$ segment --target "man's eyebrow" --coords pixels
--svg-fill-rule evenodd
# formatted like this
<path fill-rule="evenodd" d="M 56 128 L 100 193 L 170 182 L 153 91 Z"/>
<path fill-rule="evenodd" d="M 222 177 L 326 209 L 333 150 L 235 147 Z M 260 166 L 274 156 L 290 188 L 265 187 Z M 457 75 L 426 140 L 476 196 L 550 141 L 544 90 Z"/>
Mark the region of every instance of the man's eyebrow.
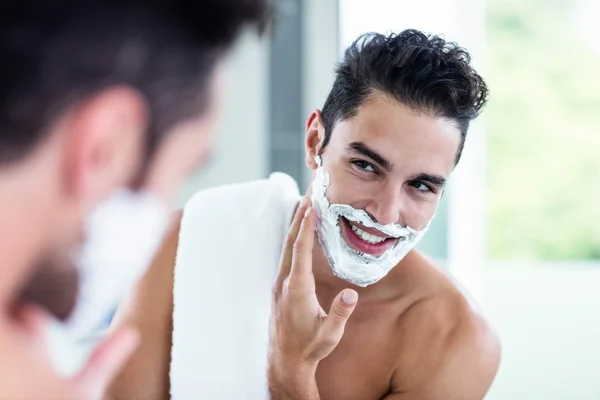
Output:
<path fill-rule="evenodd" d="M 436 186 L 441 187 L 445 186 L 447 179 L 444 177 L 440 175 L 425 173 L 420 173 L 411 178 L 410 180 L 415 181 L 423 181 L 428 182 Z"/>
<path fill-rule="evenodd" d="M 385 170 L 389 172 L 392 168 L 392 164 L 375 150 L 371 148 L 365 144 L 361 142 L 352 142 L 347 145 L 347 149 L 352 152 L 357 153 L 371 159 L 374 162 L 378 164 Z"/>

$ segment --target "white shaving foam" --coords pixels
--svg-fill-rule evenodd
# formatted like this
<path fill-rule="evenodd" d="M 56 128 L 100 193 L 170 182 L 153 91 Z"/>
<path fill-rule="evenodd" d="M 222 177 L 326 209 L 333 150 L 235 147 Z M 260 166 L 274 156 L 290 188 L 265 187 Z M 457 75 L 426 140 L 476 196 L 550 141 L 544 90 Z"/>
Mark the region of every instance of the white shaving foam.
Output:
<path fill-rule="evenodd" d="M 334 275 L 360 287 L 364 287 L 377 282 L 387 275 L 391 269 L 395 266 L 417 245 L 429 228 L 430 222 L 421 230 L 416 230 L 408 226 L 402 226 L 395 223 L 382 225 L 372 220 L 366 211 L 357 209 L 345 204 L 331 204 L 325 195 L 330 183 L 330 175 L 323 169 L 320 157 L 316 156 L 315 160 L 318 166 L 313 184 L 312 200 L 317 216 L 317 237 Z M 379 256 L 362 253 L 349 246 L 343 237 L 340 225 L 340 216 L 368 227 L 376 229 L 385 234 L 398 238 L 396 245 Z"/>

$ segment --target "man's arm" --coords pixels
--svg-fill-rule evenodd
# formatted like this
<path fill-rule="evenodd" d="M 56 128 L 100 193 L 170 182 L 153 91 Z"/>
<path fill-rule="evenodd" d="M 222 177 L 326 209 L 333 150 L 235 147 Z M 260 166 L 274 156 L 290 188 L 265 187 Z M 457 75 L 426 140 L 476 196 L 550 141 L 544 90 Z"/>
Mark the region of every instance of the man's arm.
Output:
<path fill-rule="evenodd" d="M 439 358 L 427 375 L 418 386 L 404 393 L 391 393 L 383 400 L 482 400 L 489 389 L 499 368 L 500 358 L 500 344 L 496 335 L 480 317 L 473 316 L 456 327 L 448 336 L 446 350 Z"/>
<path fill-rule="evenodd" d="M 142 399 L 147 400 L 169 399 L 169 370 L 171 351 L 174 270 L 182 212 L 179 211 L 174 215 L 172 225 L 148 270 L 129 299 L 122 304 L 116 315 L 111 328 L 126 326 L 133 326 L 140 334 L 140 344 L 110 388 L 108 398 L 112 400 L 127 400 Z"/>

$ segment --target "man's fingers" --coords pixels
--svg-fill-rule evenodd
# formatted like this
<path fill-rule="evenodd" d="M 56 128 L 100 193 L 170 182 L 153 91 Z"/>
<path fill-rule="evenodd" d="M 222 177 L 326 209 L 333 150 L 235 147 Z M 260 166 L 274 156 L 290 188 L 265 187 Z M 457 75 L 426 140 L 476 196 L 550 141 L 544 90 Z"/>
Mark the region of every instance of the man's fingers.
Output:
<path fill-rule="evenodd" d="M 104 394 L 104 392 L 138 345 L 139 340 L 139 336 L 137 332 L 130 328 L 124 328 L 113 333 L 98 346 L 93 352 L 83 370 L 79 373 L 75 379 L 75 383 L 88 398 L 93 399 L 101 399 Z"/>
<path fill-rule="evenodd" d="M 315 233 L 316 225 L 316 214 L 311 207 L 306 209 L 296 240 L 293 246 L 292 266 L 290 273 L 290 287 L 302 287 L 306 289 L 310 289 L 314 288 L 314 277 L 312 271 L 312 257 Z"/>
<path fill-rule="evenodd" d="M 342 337 L 345 327 L 347 321 L 354 310 L 358 299 L 358 294 L 356 291 L 349 289 L 345 289 L 337 295 L 333 302 L 329 313 L 324 323 L 324 332 L 331 340 L 337 343 Z"/>
<path fill-rule="evenodd" d="M 279 268 L 278 277 L 275 286 L 275 290 L 280 290 L 284 280 L 289 276 L 291 268 L 293 253 L 293 247 L 298 235 L 303 218 L 309 202 L 305 196 L 297 208 L 291 225 L 288 231 L 281 254 Z"/>

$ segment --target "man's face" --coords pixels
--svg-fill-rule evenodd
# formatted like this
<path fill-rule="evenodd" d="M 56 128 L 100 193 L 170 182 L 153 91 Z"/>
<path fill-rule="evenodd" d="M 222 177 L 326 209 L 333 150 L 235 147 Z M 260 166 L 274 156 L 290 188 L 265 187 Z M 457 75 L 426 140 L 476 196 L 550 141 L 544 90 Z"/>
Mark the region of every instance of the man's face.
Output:
<path fill-rule="evenodd" d="M 330 174 L 331 182 L 325 194 L 331 204 L 347 204 L 358 210 L 364 210 L 374 222 L 383 225 L 395 223 L 418 231 L 426 227 L 433 217 L 438 205 L 446 182 L 453 168 L 461 134 L 455 123 L 445 119 L 416 113 L 395 100 L 377 93 L 364 102 L 355 116 L 335 124 L 330 141 L 321 154 L 323 169 Z M 340 228 L 342 236 L 350 247 L 362 253 L 380 256 L 395 245 L 394 239 L 372 228 L 365 227 L 340 216 Z M 307 152 L 309 167 L 317 169 L 312 159 L 319 152 L 323 131 L 320 114 L 316 113 L 309 122 L 307 141 Z M 373 245 L 373 242 L 385 237 L 389 238 Z M 364 239 L 371 241 L 366 246 Z"/>
<path fill-rule="evenodd" d="M 147 115 L 136 110 L 140 106 L 137 99 L 129 93 L 108 93 L 109 99 L 99 99 L 74 112 L 57 129 L 65 133 L 65 142 L 74 146 L 62 146 L 65 150 L 54 167 L 58 170 L 54 174 L 42 201 L 54 210 L 54 216 L 45 222 L 53 228 L 33 270 L 22 290 L 22 297 L 43 306 L 58 318 L 66 318 L 74 307 L 77 297 L 79 272 L 72 261 L 73 254 L 87 239 L 83 226 L 89 213 L 117 189 L 130 187 L 135 184 L 139 191 L 150 195 L 167 207 L 171 207 L 179 188 L 188 176 L 200 168 L 213 146 L 215 126 L 222 103 L 226 73 L 224 65 L 215 69 L 211 84 L 209 105 L 202 115 L 179 123 L 166 135 L 144 171 L 140 171 L 144 148 L 144 130 L 147 125 Z M 82 137 L 69 141 L 69 135 Z M 61 173 L 67 165 L 67 174 Z"/>

